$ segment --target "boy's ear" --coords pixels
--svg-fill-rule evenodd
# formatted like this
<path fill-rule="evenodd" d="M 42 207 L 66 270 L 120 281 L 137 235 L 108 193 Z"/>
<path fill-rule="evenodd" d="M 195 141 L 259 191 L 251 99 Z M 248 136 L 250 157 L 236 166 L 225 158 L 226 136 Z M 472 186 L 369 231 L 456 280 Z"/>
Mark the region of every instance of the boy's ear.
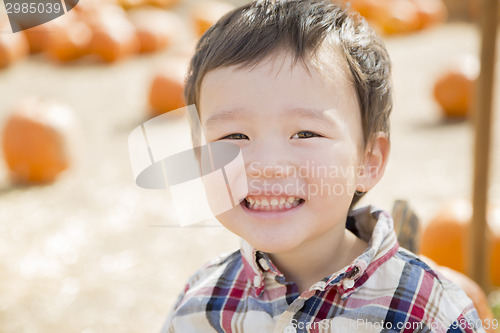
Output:
<path fill-rule="evenodd" d="M 367 145 L 359 171 L 357 174 L 356 190 L 359 192 L 366 192 L 375 186 L 382 177 L 385 171 L 388 159 L 390 148 L 390 142 L 388 136 L 385 132 L 377 132 Z"/>

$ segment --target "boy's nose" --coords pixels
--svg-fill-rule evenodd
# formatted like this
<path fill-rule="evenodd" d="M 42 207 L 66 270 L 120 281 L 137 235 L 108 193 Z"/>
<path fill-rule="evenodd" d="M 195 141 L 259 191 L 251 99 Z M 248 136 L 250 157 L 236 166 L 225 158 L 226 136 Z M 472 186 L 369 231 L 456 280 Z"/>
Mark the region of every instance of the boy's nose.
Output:
<path fill-rule="evenodd" d="M 251 178 L 286 178 L 293 172 L 293 164 L 290 158 L 290 152 L 287 152 L 287 149 L 281 145 L 275 143 L 266 147 L 263 145 L 256 146 L 249 151 L 245 151 L 243 155 L 247 174 Z"/>
<path fill-rule="evenodd" d="M 248 177 L 253 178 L 284 178 L 288 177 L 291 173 L 292 167 L 291 165 L 281 164 L 272 164 L 262 163 L 254 161 L 254 162 L 247 165 L 247 173 Z"/>

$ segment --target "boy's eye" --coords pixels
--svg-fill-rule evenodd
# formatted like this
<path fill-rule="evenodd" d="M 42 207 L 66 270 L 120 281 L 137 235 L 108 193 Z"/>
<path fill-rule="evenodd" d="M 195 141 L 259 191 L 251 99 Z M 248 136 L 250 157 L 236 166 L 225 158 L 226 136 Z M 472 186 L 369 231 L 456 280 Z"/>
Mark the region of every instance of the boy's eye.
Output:
<path fill-rule="evenodd" d="M 305 139 L 315 137 L 322 137 L 322 136 L 313 132 L 307 131 L 302 131 L 298 132 L 291 137 L 294 139 Z"/>
<path fill-rule="evenodd" d="M 221 138 L 220 140 L 228 139 L 231 140 L 247 140 L 249 139 L 248 136 L 245 135 L 240 133 L 233 133 Z"/>

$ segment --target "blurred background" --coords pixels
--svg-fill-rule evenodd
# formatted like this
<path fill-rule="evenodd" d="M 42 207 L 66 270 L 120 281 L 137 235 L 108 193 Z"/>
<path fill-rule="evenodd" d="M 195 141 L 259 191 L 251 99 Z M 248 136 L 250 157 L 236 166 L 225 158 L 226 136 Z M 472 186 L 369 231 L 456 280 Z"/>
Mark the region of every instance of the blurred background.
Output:
<path fill-rule="evenodd" d="M 201 33 L 231 8 L 247 1 L 161 0 L 82 0 L 68 13 L 45 24 L 13 34 L 7 17 L 5 4 L 0 0 L 0 224 L 0 332 L 157 332 L 189 276 L 204 263 L 218 255 L 238 248 L 238 238 L 221 227 L 178 227 L 168 194 L 161 190 L 145 190 L 136 186 L 129 163 L 127 139 L 130 132 L 147 119 L 182 106 L 182 84 L 187 62 Z M 438 263 L 464 273 L 464 237 L 469 219 L 473 169 L 473 130 L 470 107 L 479 70 L 480 35 L 475 23 L 479 13 L 478 0 L 355 0 L 350 6 L 366 17 L 383 36 L 393 62 L 394 104 L 391 124 L 392 151 L 384 179 L 361 201 L 391 210 L 395 200 L 406 199 L 420 219 L 424 228 L 420 251 Z M 500 316 L 500 235 L 500 138 L 499 101 L 495 99 L 491 163 L 488 262 L 491 286 L 483 295 L 476 295 L 485 316 Z M 500 87 L 497 83 L 494 95 L 498 96 Z"/>

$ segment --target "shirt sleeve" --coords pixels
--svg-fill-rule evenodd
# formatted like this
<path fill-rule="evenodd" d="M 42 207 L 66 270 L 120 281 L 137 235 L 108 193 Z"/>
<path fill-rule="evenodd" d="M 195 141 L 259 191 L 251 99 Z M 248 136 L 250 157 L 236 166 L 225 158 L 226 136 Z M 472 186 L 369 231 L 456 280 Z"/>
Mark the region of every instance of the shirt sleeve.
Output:
<path fill-rule="evenodd" d="M 441 281 L 448 291 L 448 296 L 452 304 L 453 304 L 458 308 L 459 314 L 448 328 L 447 332 L 452 333 L 472 333 L 477 332 L 481 333 L 486 332 L 484 328 L 485 323 L 483 321 L 479 316 L 477 311 L 472 301 L 459 286 L 448 280 L 445 279 Z"/>
<path fill-rule="evenodd" d="M 211 275 L 220 266 L 225 264 L 227 260 L 232 258 L 240 251 L 236 251 L 228 254 L 223 254 L 204 265 L 189 278 L 183 290 L 178 297 L 172 309 L 168 315 L 161 329 L 160 333 L 175 333 L 198 332 L 208 332 L 206 318 L 205 309 L 203 306 L 203 298 L 198 298 L 193 301 L 193 293 L 200 288 L 200 284 L 208 284 L 209 288 L 214 279 Z M 188 310 L 182 308 L 187 302 L 192 302 L 187 306 Z"/>

